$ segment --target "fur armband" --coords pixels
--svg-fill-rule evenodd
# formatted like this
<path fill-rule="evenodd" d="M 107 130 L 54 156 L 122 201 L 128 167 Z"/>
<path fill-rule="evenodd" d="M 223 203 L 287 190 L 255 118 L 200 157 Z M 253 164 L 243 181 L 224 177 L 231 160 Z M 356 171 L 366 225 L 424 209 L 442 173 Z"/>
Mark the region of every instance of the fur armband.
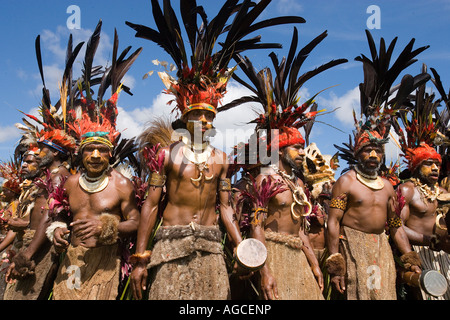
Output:
<path fill-rule="evenodd" d="M 136 253 L 130 256 L 129 261 L 129 262 L 133 268 L 138 265 L 147 266 L 148 263 L 150 262 L 151 252 L 150 250 L 147 250 L 143 253 Z"/>
<path fill-rule="evenodd" d="M 120 221 L 118 216 L 112 214 L 102 213 L 99 218 L 101 222 L 101 232 L 98 240 L 100 244 L 107 245 L 113 244 L 117 242 L 118 236 L 118 225 Z"/>
<path fill-rule="evenodd" d="M 156 172 L 152 172 L 150 176 L 149 185 L 157 187 L 162 187 L 164 186 L 166 181 L 166 177 L 165 175 L 161 175 Z"/>
<path fill-rule="evenodd" d="M 65 228 L 67 229 L 68 227 L 66 223 L 58 221 L 54 221 L 56 222 L 52 222 L 48 228 L 46 230 L 46 235 L 52 244 L 53 243 L 54 235 L 54 231 L 58 228 Z"/>
<path fill-rule="evenodd" d="M 416 252 L 412 251 L 402 255 L 400 258 L 400 260 L 403 265 L 405 269 L 410 270 L 412 266 L 416 266 L 421 267 L 421 261 L 419 256 Z"/>
<path fill-rule="evenodd" d="M 401 218 L 397 216 L 394 217 L 389 219 L 388 219 L 387 223 L 389 228 L 400 228 L 402 225 L 403 224 Z"/>
<path fill-rule="evenodd" d="M 35 262 L 32 260 L 27 259 L 23 254 L 24 253 L 19 253 L 12 258 L 12 261 L 15 265 L 15 269 L 18 274 L 18 278 L 22 279 L 30 275 L 33 275 L 34 273 L 35 266 Z"/>
<path fill-rule="evenodd" d="M 231 179 L 227 178 L 223 179 L 220 179 L 219 182 L 219 191 L 230 191 L 232 190 L 231 183 Z"/>
<path fill-rule="evenodd" d="M 339 276 L 345 276 L 346 272 L 346 263 L 342 254 L 338 253 L 334 253 L 327 258 L 326 261 L 325 265 L 327 270 L 330 275 Z"/>

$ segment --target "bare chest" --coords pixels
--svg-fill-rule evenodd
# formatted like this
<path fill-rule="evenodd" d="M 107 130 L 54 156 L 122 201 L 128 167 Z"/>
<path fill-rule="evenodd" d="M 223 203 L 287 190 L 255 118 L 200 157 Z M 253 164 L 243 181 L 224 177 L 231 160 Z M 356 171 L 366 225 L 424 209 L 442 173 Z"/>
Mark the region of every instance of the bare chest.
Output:
<path fill-rule="evenodd" d="M 84 191 L 80 188 L 77 188 L 69 194 L 69 202 L 71 209 L 71 211 L 74 216 L 78 214 L 87 213 L 91 214 L 112 213 L 116 213 L 120 211 L 120 196 L 115 188 L 107 187 L 106 189 L 100 192 L 94 193 L 89 193 Z"/>

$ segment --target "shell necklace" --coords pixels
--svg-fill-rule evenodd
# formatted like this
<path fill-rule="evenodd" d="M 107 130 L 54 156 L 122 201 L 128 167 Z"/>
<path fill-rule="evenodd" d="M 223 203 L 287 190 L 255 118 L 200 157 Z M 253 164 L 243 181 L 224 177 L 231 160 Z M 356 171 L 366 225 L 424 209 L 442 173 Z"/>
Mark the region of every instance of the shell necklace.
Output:
<path fill-rule="evenodd" d="M 307 197 L 302 187 L 298 185 L 297 181 L 293 182 L 295 178 L 295 174 L 293 173 L 290 175 L 280 169 L 275 165 L 270 165 L 277 173 L 281 175 L 290 189 L 292 193 L 293 199 L 294 200 L 291 205 L 291 214 L 294 220 L 300 220 L 301 216 L 305 217 L 309 215 L 312 210 L 312 206 Z M 297 205 L 303 208 L 307 205 L 307 209 L 303 215 L 296 214 L 294 207 Z M 309 227 L 307 221 L 307 226 Z"/>
<path fill-rule="evenodd" d="M 436 200 L 440 193 L 439 185 L 437 182 L 435 185 L 433 189 L 433 191 L 427 184 L 423 184 L 420 180 L 415 178 L 410 179 L 418 189 L 424 198 L 430 202 L 434 202 Z"/>
<path fill-rule="evenodd" d="M 93 178 L 88 177 L 86 173 L 84 172 L 80 174 L 79 181 L 80 187 L 84 190 L 89 193 L 94 193 L 99 192 L 105 189 L 109 183 L 109 179 L 105 172 L 107 172 L 109 168 L 105 170 L 104 171 L 99 177 Z"/>
<path fill-rule="evenodd" d="M 183 135 L 182 140 L 184 144 L 182 148 L 183 155 L 186 159 L 195 164 L 199 171 L 199 176 L 196 178 L 191 178 L 191 181 L 196 182 L 200 181 L 202 179 L 204 170 L 208 169 L 208 161 L 211 156 L 213 149 L 208 143 L 203 143 L 200 147 L 196 145 L 191 143 L 189 138 Z M 213 179 L 214 175 L 209 176 L 209 177 L 205 175 L 205 180 L 209 181 Z M 199 152 L 196 150 L 204 150 L 205 151 Z"/>
<path fill-rule="evenodd" d="M 380 178 L 377 174 L 373 175 L 368 175 L 360 171 L 360 170 L 356 165 L 352 168 L 355 170 L 357 179 L 360 182 L 371 189 L 378 190 L 380 190 L 384 188 L 384 183 L 381 177 Z"/>

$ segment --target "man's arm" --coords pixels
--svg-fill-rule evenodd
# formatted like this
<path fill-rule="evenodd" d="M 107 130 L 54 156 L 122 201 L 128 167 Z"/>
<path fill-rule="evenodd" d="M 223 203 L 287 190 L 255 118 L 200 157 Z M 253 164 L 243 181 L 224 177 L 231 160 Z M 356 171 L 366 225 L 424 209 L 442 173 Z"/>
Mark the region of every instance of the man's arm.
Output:
<path fill-rule="evenodd" d="M 262 268 L 259 271 L 261 278 L 261 289 L 264 300 L 271 300 L 279 298 L 276 280 L 267 264 L 264 264 Z M 264 226 L 265 222 L 263 219 L 259 220 L 258 218 L 259 223 L 257 224 L 251 223 L 250 236 L 260 241 L 265 245 L 265 235 Z M 256 177 L 256 185 L 260 186 L 263 180 L 267 179 L 268 175 L 261 174 Z M 268 208 L 263 208 L 267 210 L 268 212 Z"/>
<path fill-rule="evenodd" d="M 337 253 L 339 253 L 339 247 L 340 225 L 342 219 L 346 208 L 348 188 L 348 184 L 352 182 L 344 176 L 343 176 L 337 180 L 332 189 L 332 198 L 329 209 L 328 214 L 327 227 L 327 247 L 330 255 Z"/>
<path fill-rule="evenodd" d="M 400 259 L 405 266 L 412 271 L 419 273 L 421 272 L 420 267 L 420 259 L 416 253 L 412 249 L 401 218 L 403 216 L 406 220 L 409 215 L 409 204 L 412 198 L 411 192 L 409 192 L 401 188 L 402 194 L 405 198 L 405 204 L 400 214 L 399 218 L 395 211 L 395 205 L 398 205 L 398 199 L 391 185 L 386 184 L 392 189 L 387 210 L 388 225 L 390 234 L 397 248 L 398 248 L 402 255 Z"/>
<path fill-rule="evenodd" d="M 150 257 L 150 253 L 147 249 L 150 236 L 155 226 L 158 217 L 159 205 L 164 185 L 161 186 L 150 186 L 148 190 L 148 195 L 142 206 L 137 233 L 136 248 L 135 254 L 131 258 L 130 262 L 132 263 L 133 269 L 131 273 L 131 287 L 134 298 L 139 300 L 142 299 L 142 290 L 146 291 L 147 278 L 148 274 L 147 267 Z M 165 151 L 165 162 L 163 172 L 161 172 L 161 176 L 165 176 L 167 169 L 167 165 L 169 157 L 169 152 L 165 149 L 161 149 Z"/>
<path fill-rule="evenodd" d="M 129 235 L 133 234 L 137 231 L 139 223 L 140 217 L 140 213 L 136 201 L 134 187 L 131 181 L 125 178 L 125 184 L 124 188 L 120 188 L 123 195 L 123 200 L 121 204 L 121 210 L 124 220 L 118 224 L 118 231 L 120 237 L 125 237 Z"/>
<path fill-rule="evenodd" d="M 242 238 L 235 212 L 231 204 L 231 182 L 227 187 L 229 180 L 227 177 L 228 164 L 226 154 L 223 155 L 224 163 L 219 179 L 219 204 L 220 216 L 229 236 L 230 236 L 233 242 L 235 247 L 242 241 Z"/>
<path fill-rule="evenodd" d="M 307 259 L 312 271 L 321 290 L 322 291 L 323 291 L 324 285 L 324 281 L 322 272 L 320 268 L 319 263 L 315 254 L 309 238 L 307 234 L 305 232 L 304 228 L 300 228 L 299 232 L 299 236 L 303 243 L 302 250 L 304 253 Z"/>
<path fill-rule="evenodd" d="M 328 214 L 327 229 L 327 238 L 326 242 L 329 253 L 326 263 L 327 270 L 331 277 L 331 281 L 338 291 L 342 294 L 345 290 L 345 275 L 346 263 L 339 251 L 339 245 L 340 227 L 341 221 L 347 208 L 347 203 L 349 191 L 352 183 L 351 179 L 348 176 L 344 175 L 337 180 L 332 189 L 332 197 Z"/>

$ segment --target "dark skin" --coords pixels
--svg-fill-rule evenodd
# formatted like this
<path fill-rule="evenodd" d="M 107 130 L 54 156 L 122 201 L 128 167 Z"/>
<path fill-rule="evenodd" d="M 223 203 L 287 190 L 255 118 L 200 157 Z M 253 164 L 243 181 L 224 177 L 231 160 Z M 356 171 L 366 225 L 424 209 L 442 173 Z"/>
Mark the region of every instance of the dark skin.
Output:
<path fill-rule="evenodd" d="M 17 208 L 18 200 L 19 195 L 7 188 L 3 187 L 2 191 L 0 194 L 0 196 L 4 202 L 8 203 L 8 205 L 5 209 L 3 216 L 5 218 L 10 218 L 15 215 L 14 208 Z M 17 233 L 12 230 L 8 230 L 8 224 L 5 224 L 4 228 L 6 233 L 5 237 L 0 244 L 0 252 L 10 246 L 13 242 Z"/>
<path fill-rule="evenodd" d="M 396 197 L 394 189 L 388 180 L 383 179 L 384 187 L 380 190 L 374 190 L 367 187 L 357 180 L 355 171 L 351 170 L 339 178 L 334 185 L 332 191 L 332 198 L 336 198 L 341 195 L 345 194 L 347 199 L 347 209 L 345 212 L 336 208 L 330 208 L 328 218 L 328 232 L 327 245 L 330 255 L 339 253 L 339 244 L 340 226 L 346 226 L 367 233 L 380 234 L 384 232 L 387 219 L 395 216 L 394 203 Z M 375 144 L 371 144 L 362 148 L 357 157 L 360 170 L 364 173 L 371 175 L 376 171 L 384 155 L 384 151 L 383 147 Z M 399 228 L 390 228 L 390 234 L 395 244 L 402 254 L 412 251 L 406 234 L 404 228 Z M 342 294 L 345 290 L 345 276 L 340 276 L 332 275 L 331 280 L 335 288 Z M 419 267 L 413 265 L 412 270 L 418 273 L 421 272 Z"/>
<path fill-rule="evenodd" d="M 38 176 L 40 171 L 38 159 L 36 155 L 32 154 L 28 154 L 23 159 L 20 171 L 23 180 L 31 180 Z M 8 225 L 11 230 L 16 231 L 22 231 L 27 228 L 30 221 L 30 216 L 21 218 L 17 217 L 10 218 L 8 221 Z M 35 225 L 35 223 L 32 224 Z"/>
<path fill-rule="evenodd" d="M 309 238 L 314 249 L 324 249 L 326 246 L 326 226 L 328 205 L 329 199 L 321 195 L 317 198 L 315 203 L 320 204 L 316 217 L 312 217 L 310 223 L 310 228 L 308 234 Z M 333 181 L 326 181 L 322 186 L 322 190 L 321 194 L 331 194 L 332 185 Z"/>
<path fill-rule="evenodd" d="M 46 209 L 48 197 L 47 193 L 43 190 L 40 195 L 36 200 L 35 205 L 30 215 L 30 230 L 36 230 L 33 239 L 28 246 L 22 253 L 26 259 L 31 260 L 33 257 L 40 249 L 49 244 L 49 241 L 45 233 L 50 221 L 48 214 L 48 210 Z M 40 168 L 41 172 L 44 170 L 49 169 L 51 173 L 51 178 L 54 185 L 58 184 L 66 177 L 70 175 L 69 171 L 62 165 L 62 162 L 59 157 L 59 152 L 44 146 L 40 146 L 40 151 L 35 160 L 39 163 L 43 157 L 49 159 L 47 167 Z M 15 269 L 14 263 L 12 263 L 7 272 L 7 277 L 15 278 L 19 275 Z"/>
<path fill-rule="evenodd" d="M 58 251 L 63 251 L 69 246 L 69 242 L 63 237 L 71 233 L 70 241 L 73 246 L 83 246 L 89 248 L 99 247 L 98 239 L 102 230 L 102 224 L 99 218 L 102 213 L 106 213 L 116 215 L 120 220 L 118 227 L 119 237 L 126 237 L 135 233 L 139 222 L 139 212 L 135 200 L 134 188 L 130 180 L 125 177 L 112 168 L 108 169 L 109 160 L 111 155 L 111 150 L 105 144 L 97 143 L 90 143 L 85 146 L 82 151 L 83 164 L 88 176 L 93 178 L 99 176 L 106 170 L 109 180 L 107 187 L 101 191 L 93 193 L 88 193 L 80 187 L 78 182 L 81 172 L 69 177 L 64 186 L 68 197 L 72 218 L 70 225 L 71 230 L 64 228 L 56 228 L 54 234 L 54 245 Z"/>
<path fill-rule="evenodd" d="M 284 184 L 287 190 L 271 198 L 268 205 L 267 219 L 264 221 L 264 225 L 253 226 L 251 236 L 265 243 L 264 231 L 271 231 L 283 234 L 298 236 L 303 242 L 302 250 L 303 250 L 321 290 L 323 290 L 323 276 L 309 239 L 300 221 L 292 216 L 291 211 L 291 205 L 294 201 L 292 192 L 288 187 L 281 176 L 271 168 L 264 174 L 260 174 L 256 179 L 257 184 L 261 184 L 263 180 L 267 178 L 268 175 Z M 298 144 L 282 148 L 285 150 L 280 150 L 280 160 L 277 167 L 288 175 L 292 175 L 292 166 L 283 160 L 287 154 L 299 169 L 301 168 L 305 154 L 303 149 L 303 145 Z M 276 280 L 268 266 L 264 265 L 260 271 L 262 295 L 265 300 L 274 300 L 279 298 Z M 300 187 L 305 188 L 303 181 L 296 177 L 297 183 Z M 301 208 L 297 214 L 303 213 Z"/>
<path fill-rule="evenodd" d="M 408 181 L 399 186 L 406 203 L 401 213 L 401 217 L 403 221 L 405 231 L 411 244 L 423 246 L 430 246 L 431 242 L 431 235 L 436 234 L 440 241 L 436 249 L 450 253 L 450 240 L 447 230 L 442 230 L 436 227 L 436 211 L 438 204 L 437 200 L 431 201 L 427 199 L 422 199 L 421 193 L 412 181 Z M 439 161 L 431 159 L 427 159 L 421 163 L 417 169 L 413 172 L 413 176 L 422 183 L 428 185 L 433 191 L 439 178 L 440 165 Z M 441 219 L 441 225 L 445 226 L 445 220 Z M 445 189 L 440 188 L 441 192 L 447 193 Z"/>
<path fill-rule="evenodd" d="M 165 153 L 163 174 L 166 175 L 166 189 L 167 205 L 163 213 L 163 226 L 188 225 L 192 222 L 206 226 L 212 226 L 217 224 L 216 205 L 216 199 L 220 179 L 225 179 L 228 168 L 227 155 L 215 148 L 207 162 L 208 167 L 204 172 L 201 181 L 192 181 L 191 178 L 195 179 L 199 177 L 199 172 L 195 164 L 185 159 L 183 152 L 184 142 L 177 142 L 163 149 Z M 136 253 L 144 253 L 147 248 L 150 236 L 155 226 L 158 216 L 158 210 L 163 188 L 150 186 L 148 195 L 141 210 L 141 221 L 139 225 L 136 247 Z M 204 141 L 205 135 L 211 127 L 215 114 L 206 110 L 194 110 L 189 112 L 182 118 L 193 141 L 197 141 L 196 135 Z M 220 217 L 234 246 L 238 246 L 242 239 L 232 206 L 227 191 L 219 191 Z M 142 290 L 146 290 L 148 272 L 145 264 L 138 264 L 133 269 L 131 276 L 131 285 L 134 299 L 142 299 Z M 214 177 L 210 180 L 206 180 L 205 177 Z"/>

